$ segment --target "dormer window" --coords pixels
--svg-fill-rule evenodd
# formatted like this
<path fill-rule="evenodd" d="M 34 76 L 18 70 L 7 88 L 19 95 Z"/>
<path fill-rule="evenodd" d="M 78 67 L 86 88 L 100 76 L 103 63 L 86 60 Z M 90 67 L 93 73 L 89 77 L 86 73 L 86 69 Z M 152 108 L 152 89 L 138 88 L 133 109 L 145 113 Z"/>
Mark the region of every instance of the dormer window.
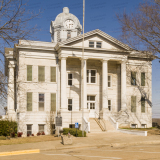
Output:
<path fill-rule="evenodd" d="M 89 47 L 92 48 L 102 48 L 102 42 L 94 41 L 89 41 Z"/>

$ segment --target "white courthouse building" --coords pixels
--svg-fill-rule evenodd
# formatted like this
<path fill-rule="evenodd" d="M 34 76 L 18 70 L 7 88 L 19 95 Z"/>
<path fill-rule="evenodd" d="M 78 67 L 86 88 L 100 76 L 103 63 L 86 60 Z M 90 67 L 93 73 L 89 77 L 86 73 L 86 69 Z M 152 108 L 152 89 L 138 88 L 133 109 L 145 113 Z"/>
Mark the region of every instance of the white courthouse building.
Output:
<path fill-rule="evenodd" d="M 50 134 L 50 121 L 52 115 L 56 117 L 57 111 L 61 113 L 62 121 L 62 128 L 67 127 L 73 127 L 75 122 L 89 126 L 89 122 L 95 118 L 100 117 L 105 124 L 109 119 L 119 123 L 119 127 L 152 127 L 152 63 L 153 58 L 149 54 L 134 50 L 125 44 L 98 29 L 88 32 L 84 34 L 84 56 L 82 56 L 82 44 L 83 36 L 81 33 L 82 27 L 77 17 L 70 13 L 68 8 L 64 7 L 62 12 L 56 17 L 55 21 L 51 21 L 50 29 L 51 37 L 51 42 L 23 40 L 19 40 L 19 43 L 14 45 L 14 48 L 5 48 L 6 68 L 5 72 L 8 77 L 8 93 L 7 118 L 18 121 L 18 130 L 24 133 L 35 134 L 40 131 L 44 131 L 46 134 Z M 84 115 L 82 119 L 82 107 Z M 55 120 L 51 121 L 54 125 Z"/>

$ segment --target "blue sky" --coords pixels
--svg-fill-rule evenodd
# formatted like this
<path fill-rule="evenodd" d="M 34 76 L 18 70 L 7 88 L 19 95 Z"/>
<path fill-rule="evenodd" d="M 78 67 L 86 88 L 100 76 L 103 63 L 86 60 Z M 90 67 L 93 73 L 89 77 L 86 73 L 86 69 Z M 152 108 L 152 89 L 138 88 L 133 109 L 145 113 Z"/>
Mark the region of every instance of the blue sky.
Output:
<path fill-rule="evenodd" d="M 131 11 L 135 12 L 134 11 L 138 6 L 139 3 L 144 1 L 142 0 L 135 0 L 131 1 L 127 0 L 86 0 L 85 11 L 85 32 L 87 32 L 92 30 L 99 29 L 114 37 L 115 38 L 119 39 L 120 33 L 121 35 L 121 30 L 120 25 L 116 18 L 116 13 L 121 13 L 125 11 L 129 13 Z M 50 24 L 51 21 L 54 21 L 57 15 L 62 12 L 63 7 L 69 7 L 71 13 L 78 17 L 79 20 L 82 25 L 83 17 L 83 0 L 32 0 L 28 0 L 27 7 L 27 9 L 29 9 L 37 13 L 41 8 L 42 12 L 39 17 L 34 20 L 31 21 L 29 25 L 33 26 L 36 25 L 41 30 L 34 34 L 36 38 L 33 40 L 45 41 L 49 42 L 51 41 L 51 37 L 49 32 Z M 153 117 L 159 117 L 160 119 L 160 62 L 159 64 L 157 60 L 154 60 L 152 65 L 153 69 L 152 80 L 152 85 L 153 111 Z"/>

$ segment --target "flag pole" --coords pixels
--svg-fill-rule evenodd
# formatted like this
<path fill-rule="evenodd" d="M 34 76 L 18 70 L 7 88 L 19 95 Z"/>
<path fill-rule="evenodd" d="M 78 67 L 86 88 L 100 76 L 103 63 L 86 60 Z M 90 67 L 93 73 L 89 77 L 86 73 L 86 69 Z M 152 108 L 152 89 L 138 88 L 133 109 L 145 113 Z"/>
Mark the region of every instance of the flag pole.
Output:
<path fill-rule="evenodd" d="M 85 73 L 84 68 L 84 22 L 85 8 L 85 0 L 83 0 L 83 35 L 82 50 L 82 85 L 83 85 L 81 89 L 82 89 L 82 137 L 84 137 L 84 121 L 83 123 L 84 119 L 83 120 L 84 117 L 84 104 L 85 106 L 84 101 L 84 79 L 85 81 L 84 76 L 84 71 Z"/>

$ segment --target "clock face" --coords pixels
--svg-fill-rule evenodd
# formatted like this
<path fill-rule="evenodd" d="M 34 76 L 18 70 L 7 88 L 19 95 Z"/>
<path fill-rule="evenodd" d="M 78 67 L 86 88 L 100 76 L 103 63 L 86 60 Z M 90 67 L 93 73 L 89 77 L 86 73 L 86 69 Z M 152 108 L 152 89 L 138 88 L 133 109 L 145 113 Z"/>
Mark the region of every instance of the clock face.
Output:
<path fill-rule="evenodd" d="M 66 20 L 64 24 L 65 28 L 69 29 L 73 29 L 74 27 L 74 21 L 73 21 L 69 19 L 67 20 Z"/>

